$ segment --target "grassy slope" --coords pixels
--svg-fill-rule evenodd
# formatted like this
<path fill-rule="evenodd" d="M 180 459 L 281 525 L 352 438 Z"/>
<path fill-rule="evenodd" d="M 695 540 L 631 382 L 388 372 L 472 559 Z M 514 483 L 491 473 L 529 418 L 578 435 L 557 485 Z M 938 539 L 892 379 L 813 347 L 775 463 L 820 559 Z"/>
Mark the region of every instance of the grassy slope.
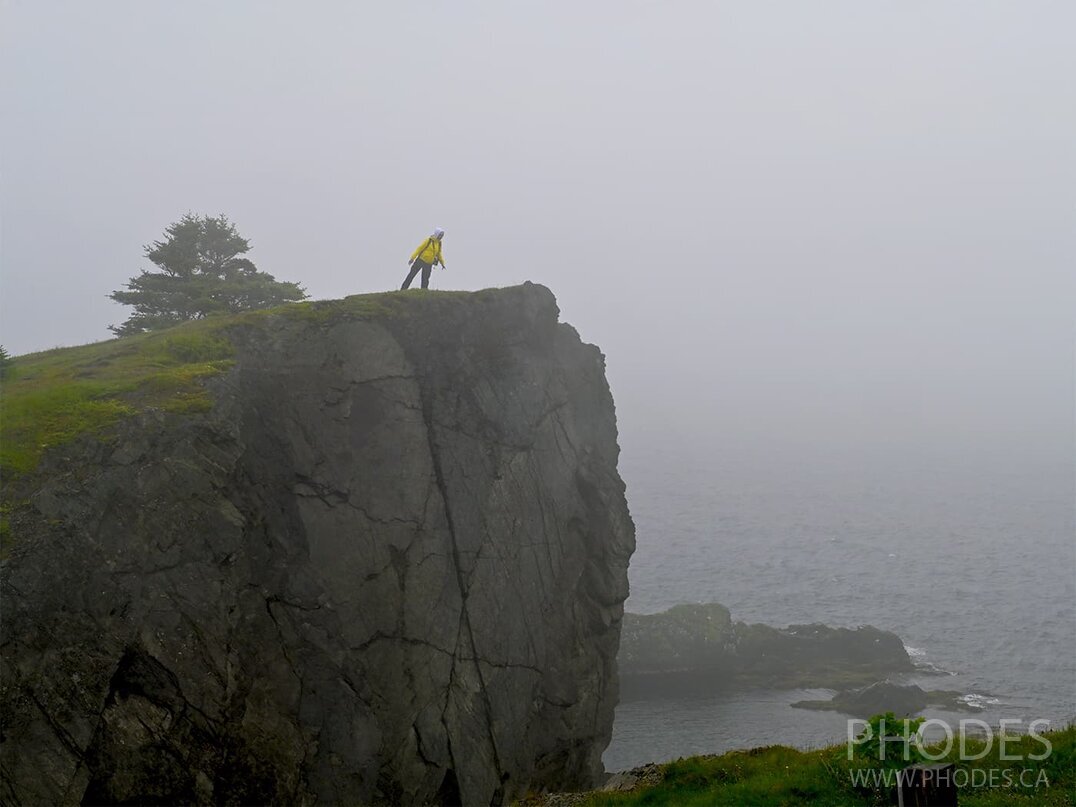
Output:
<path fill-rule="evenodd" d="M 0 465 L 7 480 L 33 471 L 46 448 L 61 445 L 85 433 L 98 433 L 121 418 L 151 406 L 178 412 L 203 411 L 210 405 L 200 381 L 229 367 L 233 348 L 215 323 L 197 322 L 155 334 L 136 336 L 73 348 L 59 349 L 18 357 L 14 363 L 14 377 L 3 382 L 0 413 Z"/>
<path fill-rule="evenodd" d="M 595 807 L 625 807 L 629 805 L 675 805 L 682 807 L 725 805 L 771 807 L 782 805 L 871 805 L 885 803 L 880 793 L 852 788 L 849 771 L 853 763 L 847 762 L 844 745 L 806 752 L 779 746 L 682 759 L 663 766 L 664 780 L 659 784 L 626 793 L 592 792 L 577 804 Z M 1000 761 L 997 741 L 983 759 L 960 764 L 956 747 L 946 758 L 969 770 L 1009 769 L 1018 772 L 1025 768 L 1033 771 L 1027 780 L 1033 784 L 1039 770 L 1045 771 L 1051 786 L 1035 789 L 1013 788 L 964 787 L 959 794 L 960 807 L 999 807 L 1003 805 L 1076 805 L 1076 725 L 1061 730 L 1045 734 L 1053 746 L 1051 755 L 1044 761 Z M 1005 744 L 1008 755 L 1042 754 L 1042 745 L 1026 737 Z M 969 739 L 968 748 L 973 752 L 982 746 Z"/>

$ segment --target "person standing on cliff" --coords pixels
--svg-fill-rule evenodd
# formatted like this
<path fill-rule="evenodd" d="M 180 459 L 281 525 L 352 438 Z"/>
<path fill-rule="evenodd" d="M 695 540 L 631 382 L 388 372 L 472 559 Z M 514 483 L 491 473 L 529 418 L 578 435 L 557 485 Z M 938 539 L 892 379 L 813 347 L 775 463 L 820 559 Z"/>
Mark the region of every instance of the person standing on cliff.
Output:
<path fill-rule="evenodd" d="M 421 289 L 428 289 L 432 267 L 439 263 L 444 270 L 445 266 L 442 251 L 442 243 L 444 235 L 444 229 L 436 228 L 431 236 L 426 239 L 413 253 L 408 262 L 411 267 L 410 271 L 402 285 L 400 290 L 407 290 L 416 274 L 421 270 Z"/>

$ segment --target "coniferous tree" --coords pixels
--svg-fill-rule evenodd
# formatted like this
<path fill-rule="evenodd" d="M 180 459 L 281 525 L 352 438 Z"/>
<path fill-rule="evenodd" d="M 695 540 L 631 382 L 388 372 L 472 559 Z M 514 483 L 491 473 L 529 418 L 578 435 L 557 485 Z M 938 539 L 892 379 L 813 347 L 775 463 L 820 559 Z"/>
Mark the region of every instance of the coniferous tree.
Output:
<path fill-rule="evenodd" d="M 166 328 L 185 321 L 219 313 L 231 313 L 274 306 L 285 302 L 305 299 L 307 295 L 299 284 L 274 280 L 273 275 L 258 271 L 253 263 L 243 255 L 249 251 L 250 244 L 224 215 L 215 217 L 187 214 L 166 229 L 165 238 L 145 247 L 145 254 L 161 271 L 144 271 L 125 285 L 126 289 L 112 292 L 110 298 L 122 304 L 134 306 L 134 312 L 121 326 L 109 326 L 114 333 L 121 336 Z"/>
<path fill-rule="evenodd" d="M 0 380 L 9 380 L 13 373 L 13 359 L 4 347 L 0 344 Z"/>

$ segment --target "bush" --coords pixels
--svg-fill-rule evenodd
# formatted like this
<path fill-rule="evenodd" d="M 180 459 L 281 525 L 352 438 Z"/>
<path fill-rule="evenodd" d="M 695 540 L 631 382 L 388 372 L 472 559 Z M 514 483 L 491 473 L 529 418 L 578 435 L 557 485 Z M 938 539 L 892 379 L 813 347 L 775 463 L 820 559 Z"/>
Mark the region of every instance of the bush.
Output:
<path fill-rule="evenodd" d="M 853 753 L 856 760 L 865 761 L 885 768 L 898 769 L 925 761 L 916 736 L 924 718 L 897 718 L 892 711 L 872 716 L 863 732 L 857 737 L 853 745 Z"/>

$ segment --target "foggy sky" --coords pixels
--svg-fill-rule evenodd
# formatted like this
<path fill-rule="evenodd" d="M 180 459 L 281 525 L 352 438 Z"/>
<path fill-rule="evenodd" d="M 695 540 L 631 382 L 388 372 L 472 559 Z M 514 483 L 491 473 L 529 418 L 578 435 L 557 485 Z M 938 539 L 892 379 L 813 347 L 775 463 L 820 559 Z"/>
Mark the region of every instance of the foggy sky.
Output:
<path fill-rule="evenodd" d="M 656 2 L 488 3 L 7 1 L 1 5 L 0 340 L 14 354 L 104 339 L 127 314 L 105 296 L 148 265 L 141 250 L 184 212 L 227 214 L 252 242 L 256 265 L 323 298 L 399 287 L 410 251 L 436 226 L 444 226 L 447 271 L 433 274 L 437 288 L 475 289 L 533 280 L 556 292 L 564 318 L 605 351 L 624 442 L 678 438 L 730 449 L 741 444 L 832 450 L 1013 453 L 1070 462 L 1073 445 L 1073 323 L 1076 253 L 1076 6 L 1070 2 Z"/>

